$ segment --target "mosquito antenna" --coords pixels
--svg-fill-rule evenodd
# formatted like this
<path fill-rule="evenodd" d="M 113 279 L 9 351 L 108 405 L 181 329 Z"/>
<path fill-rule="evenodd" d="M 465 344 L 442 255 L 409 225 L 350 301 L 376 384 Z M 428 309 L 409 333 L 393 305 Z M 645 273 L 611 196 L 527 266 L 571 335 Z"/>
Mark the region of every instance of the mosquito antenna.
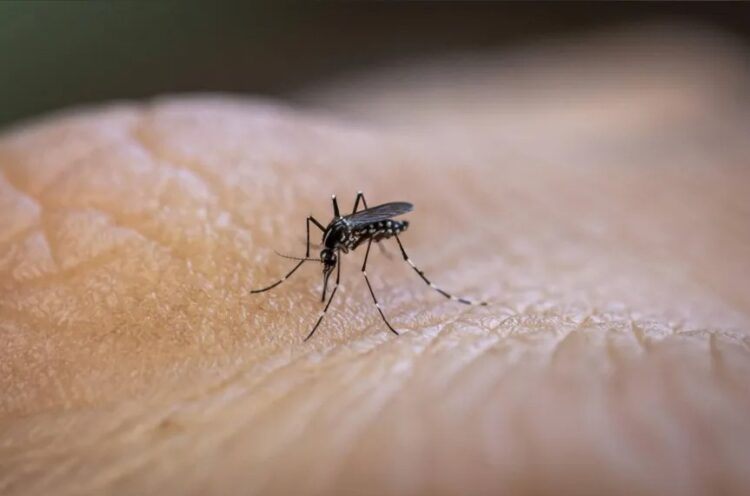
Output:
<path fill-rule="evenodd" d="M 288 259 L 300 261 L 316 261 L 320 262 L 321 261 L 319 258 L 303 257 L 298 257 L 287 255 L 280 253 L 279 252 L 274 250 L 274 253 L 279 256 Z"/>

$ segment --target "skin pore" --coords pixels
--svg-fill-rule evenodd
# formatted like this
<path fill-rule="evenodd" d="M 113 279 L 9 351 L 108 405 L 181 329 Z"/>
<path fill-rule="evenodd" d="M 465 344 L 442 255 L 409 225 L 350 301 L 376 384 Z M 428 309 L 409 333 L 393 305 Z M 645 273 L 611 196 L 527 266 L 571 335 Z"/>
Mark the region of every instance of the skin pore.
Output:
<path fill-rule="evenodd" d="M 640 36 L 621 38 L 582 54 L 574 47 L 565 52 L 581 80 L 540 53 L 524 54 L 524 65 L 489 72 L 461 65 L 479 76 L 447 85 L 377 83 L 334 86 L 306 97 L 336 111 L 323 115 L 241 97 L 184 97 L 74 111 L 8 130 L 0 140 L 0 494 L 744 494 L 750 486 L 746 463 L 750 456 L 750 326 L 748 184 L 747 108 L 740 106 L 748 78 L 739 57 L 722 44 L 663 43 L 672 50 L 642 53 Z M 336 193 L 343 211 L 349 211 L 360 188 L 371 205 L 399 200 L 414 203 L 409 230 L 399 236 L 410 256 L 432 282 L 457 295 L 490 302 L 488 306 L 462 306 L 429 289 L 403 260 L 395 240 L 384 242 L 390 258 L 373 249 L 366 270 L 384 313 L 401 336 L 391 335 L 378 314 L 360 270 L 365 248 L 341 256 L 341 286 L 314 338 L 302 342 L 321 310 L 321 264 L 306 263 L 287 281 L 265 294 L 249 293 L 284 276 L 296 262 L 276 256 L 273 250 L 303 257 L 306 217 L 330 221 L 330 194 Z"/>

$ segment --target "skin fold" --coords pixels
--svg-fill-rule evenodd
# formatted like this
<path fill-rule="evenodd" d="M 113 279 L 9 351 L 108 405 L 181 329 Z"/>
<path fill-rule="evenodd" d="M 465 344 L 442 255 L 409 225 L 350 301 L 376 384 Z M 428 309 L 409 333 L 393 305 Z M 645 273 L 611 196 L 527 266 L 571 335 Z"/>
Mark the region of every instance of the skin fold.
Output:
<path fill-rule="evenodd" d="M 750 286 L 750 236 L 748 71 L 744 49 L 714 36 L 649 30 L 479 58 L 389 70 L 357 81 L 341 81 L 299 95 L 306 108 L 240 97 L 218 96 L 173 97 L 70 111 L 8 129 L 0 138 L 0 495 L 46 494 L 747 494 L 750 489 Z M 249 294 L 283 276 L 296 263 L 273 254 L 304 255 L 305 218 L 311 214 L 325 224 L 331 219 L 330 194 L 336 193 L 343 212 L 350 211 L 358 189 L 371 205 L 393 201 L 414 202 L 409 230 L 400 236 L 409 255 L 434 283 L 461 296 L 490 302 L 486 308 L 456 304 L 427 287 L 403 260 L 393 239 L 371 252 L 367 271 L 384 312 L 401 336 L 392 335 L 380 319 L 360 271 L 364 248 L 342 256 L 341 287 L 314 338 L 303 343 L 321 308 L 321 264 L 306 263 L 288 280 L 267 294 Z"/>

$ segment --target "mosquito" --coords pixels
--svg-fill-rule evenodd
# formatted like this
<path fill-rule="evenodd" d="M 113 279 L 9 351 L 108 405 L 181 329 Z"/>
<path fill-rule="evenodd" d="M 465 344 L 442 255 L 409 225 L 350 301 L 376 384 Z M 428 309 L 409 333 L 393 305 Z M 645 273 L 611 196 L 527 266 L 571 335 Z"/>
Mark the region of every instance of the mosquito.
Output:
<path fill-rule="evenodd" d="M 320 325 L 333 300 L 339 285 L 341 269 L 340 257 L 366 243 L 367 247 L 361 271 L 364 277 L 375 306 L 389 330 L 395 334 L 400 335 L 387 320 L 370 282 L 366 271 L 371 245 L 394 237 L 404 259 L 427 285 L 447 298 L 468 305 L 487 305 L 487 302 L 476 302 L 450 294 L 432 283 L 412 261 L 407 254 L 398 235 L 409 228 L 408 220 L 396 221 L 394 218 L 413 211 L 413 204 L 406 202 L 391 202 L 369 208 L 362 192 L 357 192 L 352 213 L 341 217 L 336 197 L 332 195 L 333 218 L 326 227 L 312 216 L 306 218 L 306 252 L 304 257 L 295 257 L 279 254 L 280 256 L 299 261 L 284 277 L 269 286 L 250 291 L 254 294 L 271 290 L 292 276 L 304 262 L 313 261 L 323 263 L 323 286 L 321 302 L 326 302 L 327 290 L 329 279 L 335 268 L 336 272 L 335 285 L 314 326 L 305 339 L 309 340 Z M 323 232 L 319 259 L 310 257 L 310 228 L 311 224 Z M 361 201 L 364 209 L 358 210 Z"/>

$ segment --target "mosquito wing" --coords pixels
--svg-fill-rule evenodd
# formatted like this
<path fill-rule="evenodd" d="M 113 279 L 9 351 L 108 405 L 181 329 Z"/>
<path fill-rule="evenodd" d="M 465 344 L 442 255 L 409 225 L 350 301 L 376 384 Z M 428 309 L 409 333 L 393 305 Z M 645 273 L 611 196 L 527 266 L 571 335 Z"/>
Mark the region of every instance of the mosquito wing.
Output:
<path fill-rule="evenodd" d="M 413 204 L 406 202 L 392 202 L 372 207 L 344 217 L 351 227 L 368 224 L 385 220 L 407 213 L 413 210 Z"/>

